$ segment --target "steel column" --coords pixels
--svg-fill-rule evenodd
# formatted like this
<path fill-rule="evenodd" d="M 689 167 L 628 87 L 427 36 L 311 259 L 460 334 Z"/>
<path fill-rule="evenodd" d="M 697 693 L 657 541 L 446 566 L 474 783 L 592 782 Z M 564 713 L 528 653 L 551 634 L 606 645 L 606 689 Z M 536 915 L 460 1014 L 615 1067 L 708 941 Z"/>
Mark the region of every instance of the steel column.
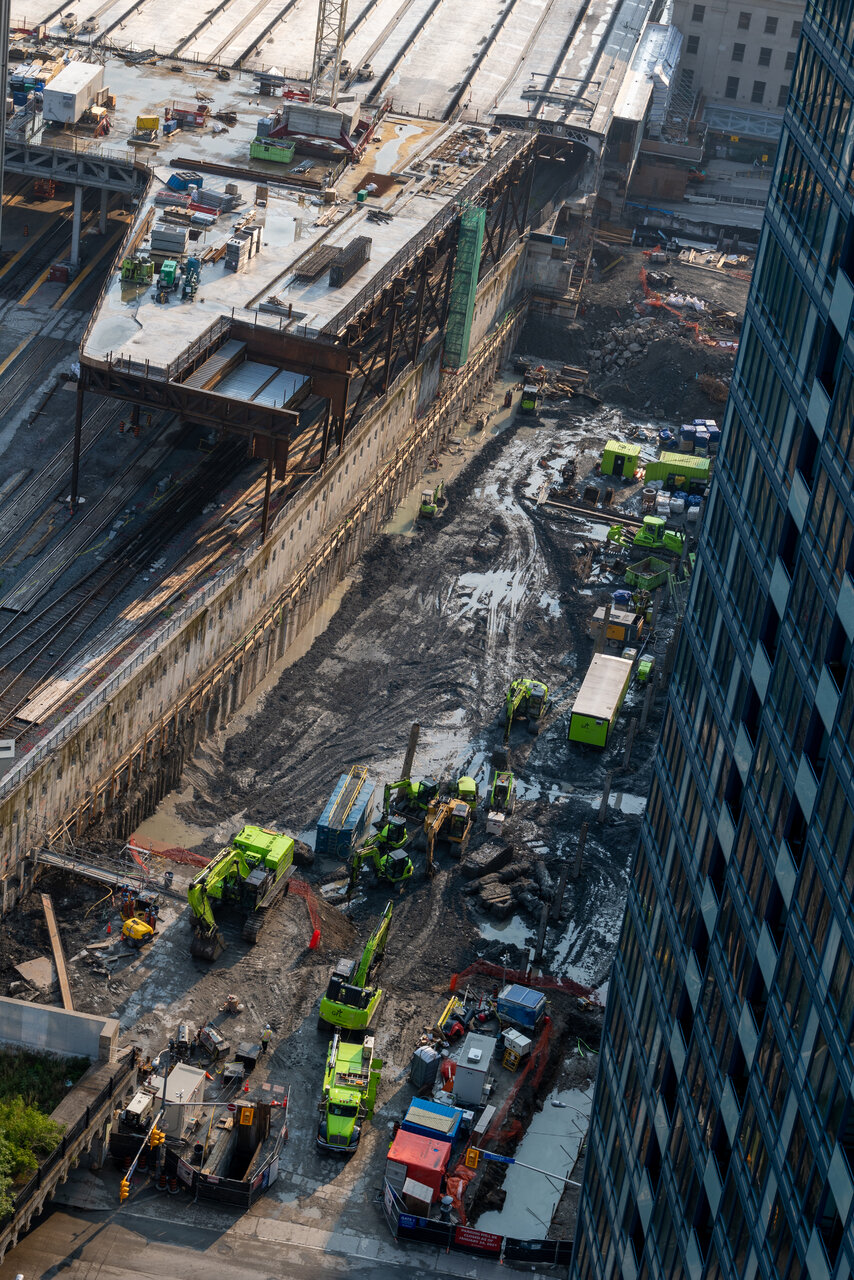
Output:
<path fill-rule="evenodd" d="M 83 409 L 85 393 L 83 386 L 78 383 L 76 398 L 73 450 L 70 502 L 72 516 L 76 513 L 78 498 L 79 476 L 79 470 L 82 436 Z"/>
<path fill-rule="evenodd" d="M 70 259 L 73 266 L 78 266 L 80 258 L 80 240 L 82 216 L 82 206 L 83 188 L 79 185 L 74 186 L 73 207 L 72 234 Z"/>

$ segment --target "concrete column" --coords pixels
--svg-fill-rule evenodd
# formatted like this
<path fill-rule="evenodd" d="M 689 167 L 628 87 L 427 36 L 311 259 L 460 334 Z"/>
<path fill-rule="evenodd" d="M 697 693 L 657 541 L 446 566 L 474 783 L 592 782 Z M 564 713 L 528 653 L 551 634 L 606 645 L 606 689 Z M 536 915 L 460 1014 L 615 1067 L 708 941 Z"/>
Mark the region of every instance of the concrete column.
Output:
<path fill-rule="evenodd" d="M 105 235 L 107 230 L 107 218 L 109 199 L 109 192 L 105 189 L 101 190 L 100 206 L 99 229 L 101 235 Z"/>
<path fill-rule="evenodd" d="M 74 267 L 79 266 L 80 252 L 80 239 L 82 215 L 82 206 L 83 188 L 79 185 L 74 187 L 73 214 L 71 252 L 71 262 Z"/>

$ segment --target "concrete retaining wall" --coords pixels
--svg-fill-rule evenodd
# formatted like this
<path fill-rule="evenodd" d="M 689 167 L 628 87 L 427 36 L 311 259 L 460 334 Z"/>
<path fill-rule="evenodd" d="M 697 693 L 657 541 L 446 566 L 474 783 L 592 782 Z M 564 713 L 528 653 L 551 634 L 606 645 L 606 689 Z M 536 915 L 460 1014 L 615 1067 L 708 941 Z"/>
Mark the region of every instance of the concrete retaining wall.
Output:
<path fill-rule="evenodd" d="M 61 1008 L 0 997 L 0 1042 L 26 1048 L 46 1051 L 67 1057 L 88 1057 L 91 1061 L 116 1062 L 119 1028 L 118 1020 L 79 1012 L 68 1011 Z"/>
<path fill-rule="evenodd" d="M 265 546 L 252 549 L 205 586 L 71 715 L 0 782 L 0 913 L 7 910 L 33 878 L 32 852 L 63 824 L 74 837 L 109 815 L 115 835 L 128 835 L 180 779 L 184 759 L 206 735 L 225 723 L 303 629 L 332 588 L 342 579 L 420 474 L 427 456 L 435 452 L 486 387 L 511 347 L 525 308 L 521 302 L 510 308 L 510 299 L 517 296 L 522 249 L 516 249 L 481 283 L 474 327 L 480 345 L 424 412 L 423 380 L 438 383 L 435 357 L 400 377 L 360 424 L 343 455 L 328 461 L 322 472 L 310 478 L 279 513 Z"/>

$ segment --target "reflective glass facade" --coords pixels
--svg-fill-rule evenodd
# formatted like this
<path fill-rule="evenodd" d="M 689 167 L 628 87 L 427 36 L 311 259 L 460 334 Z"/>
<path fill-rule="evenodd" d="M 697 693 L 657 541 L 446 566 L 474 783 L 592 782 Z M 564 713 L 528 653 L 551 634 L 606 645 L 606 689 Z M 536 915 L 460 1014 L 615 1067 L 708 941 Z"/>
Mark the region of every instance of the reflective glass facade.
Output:
<path fill-rule="evenodd" d="M 611 985 L 572 1277 L 844 1277 L 854 1273 L 854 909 L 854 680 L 851 657 L 854 634 L 854 170 L 854 0 L 818 0 L 806 13 L 718 459 Z"/>

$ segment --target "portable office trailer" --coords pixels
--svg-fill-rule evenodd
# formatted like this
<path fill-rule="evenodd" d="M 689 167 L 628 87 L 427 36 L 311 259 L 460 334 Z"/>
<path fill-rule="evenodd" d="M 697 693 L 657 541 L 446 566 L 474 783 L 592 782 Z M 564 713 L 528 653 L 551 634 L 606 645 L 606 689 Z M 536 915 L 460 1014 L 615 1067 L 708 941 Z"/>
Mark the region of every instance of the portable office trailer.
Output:
<path fill-rule="evenodd" d="M 606 746 L 626 694 L 631 677 L 633 665 L 630 660 L 597 653 L 593 658 L 572 708 L 568 735 L 569 740 L 602 748 Z"/>
<path fill-rule="evenodd" d="M 638 444 L 610 440 L 606 443 L 603 453 L 601 463 L 601 473 L 629 479 L 636 475 L 640 460 L 640 445 Z"/>
<path fill-rule="evenodd" d="M 75 124 L 95 101 L 103 86 L 103 67 L 99 64 L 84 62 L 72 62 L 65 67 L 45 86 L 43 94 L 43 114 L 45 121 L 60 124 Z"/>

